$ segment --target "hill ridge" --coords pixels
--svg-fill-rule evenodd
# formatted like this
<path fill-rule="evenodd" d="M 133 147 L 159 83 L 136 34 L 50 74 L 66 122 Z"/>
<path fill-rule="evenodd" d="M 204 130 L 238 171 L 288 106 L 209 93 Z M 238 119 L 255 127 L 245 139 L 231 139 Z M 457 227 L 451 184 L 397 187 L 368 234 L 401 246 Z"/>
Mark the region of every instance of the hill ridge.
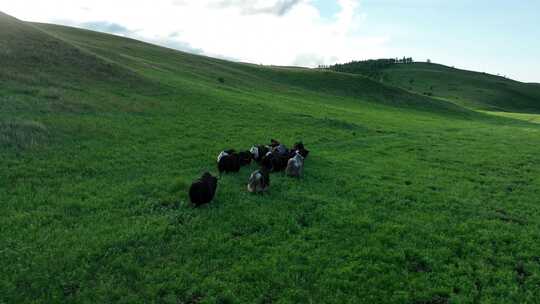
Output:
<path fill-rule="evenodd" d="M 45 31 L 31 23 L 25 22 L 3 13 L 0 16 L 0 40 L 5 41 L 0 47 L 4 50 L 0 54 L 0 58 L 4 64 L 0 77 L 13 80 L 17 79 L 38 82 L 43 81 L 47 83 L 59 79 L 80 82 L 79 80 L 104 82 L 108 81 L 132 83 L 143 81 L 142 77 L 133 71 L 106 58 L 73 44 L 69 41 Z"/>
<path fill-rule="evenodd" d="M 354 74 L 362 74 L 381 82 L 413 92 L 451 102 L 472 109 L 531 113 L 540 113 L 540 91 L 536 86 L 497 75 L 451 67 L 442 64 L 418 62 L 404 64 L 394 63 L 389 60 L 372 60 L 374 61 L 356 62 L 328 67 L 331 69 L 335 69 Z"/>
<path fill-rule="evenodd" d="M 444 111 L 462 114 L 465 111 L 446 101 L 441 101 L 403 91 L 402 89 L 379 83 L 361 75 L 356 75 L 333 73 L 328 74 L 315 69 L 301 69 L 284 67 L 262 66 L 246 63 L 234 62 L 178 51 L 129 38 L 88 30 L 49 24 L 37 24 L 43 30 L 64 38 L 74 44 L 79 45 L 103 56 L 107 56 L 120 64 L 144 73 L 148 73 L 147 67 L 159 68 L 165 82 L 169 82 L 182 74 L 192 79 L 199 79 L 216 84 L 219 78 L 232 78 L 237 81 L 225 81 L 225 87 L 248 91 L 255 82 L 266 84 L 268 90 L 281 89 L 287 88 L 292 89 L 296 88 L 312 92 L 325 93 L 347 97 L 355 97 L 392 106 L 402 107 L 407 106 L 425 111 L 435 111 L 439 108 Z"/>

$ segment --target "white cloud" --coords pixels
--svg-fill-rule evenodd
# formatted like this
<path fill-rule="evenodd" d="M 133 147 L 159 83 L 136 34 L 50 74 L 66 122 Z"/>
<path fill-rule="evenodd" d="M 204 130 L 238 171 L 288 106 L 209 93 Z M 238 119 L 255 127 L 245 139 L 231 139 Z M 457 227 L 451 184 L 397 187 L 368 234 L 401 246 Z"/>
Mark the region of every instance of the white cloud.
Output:
<path fill-rule="evenodd" d="M 362 14 L 358 0 L 336 0 L 341 8 L 334 19 L 323 18 L 311 0 L 156 0 L 152 1 L 104 0 L 0 0 L 0 8 L 7 13 L 24 20 L 59 23 L 69 25 L 75 25 L 112 32 L 119 34 L 176 48 L 214 56 L 232 58 L 248 62 L 281 65 L 304 65 L 311 66 L 371 57 L 384 57 L 386 53 L 386 37 L 363 37 L 358 34 L 358 30 L 362 25 Z"/>
<path fill-rule="evenodd" d="M 247 14 L 274 14 L 280 16 L 285 15 L 288 11 L 302 1 L 300 0 L 277 0 L 279 1 L 271 0 L 219 0 L 217 1 L 211 1 L 210 6 L 220 8 L 234 7 L 241 10 L 242 13 Z"/>

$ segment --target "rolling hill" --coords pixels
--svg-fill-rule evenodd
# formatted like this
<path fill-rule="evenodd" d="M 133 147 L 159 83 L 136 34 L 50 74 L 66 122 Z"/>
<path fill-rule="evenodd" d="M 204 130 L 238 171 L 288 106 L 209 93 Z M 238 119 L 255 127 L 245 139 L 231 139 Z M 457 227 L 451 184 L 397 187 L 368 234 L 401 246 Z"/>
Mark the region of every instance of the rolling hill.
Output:
<path fill-rule="evenodd" d="M 121 37 L 55 25 L 22 22 L 6 15 L 0 15 L 0 192 L 0 270 L 0 302 L 13 303 L 35 302 L 282 303 L 454 303 L 507 302 L 534 303 L 540 295 L 539 231 L 540 159 L 536 143 L 540 138 L 540 125 L 516 119 L 489 115 L 474 109 L 511 109 L 516 112 L 536 113 L 535 94 L 515 89 L 502 90 L 491 78 L 469 84 L 478 74 L 456 83 L 453 91 L 431 70 L 445 67 L 418 67 L 411 87 L 407 86 L 414 65 L 388 70 L 388 81 L 381 83 L 359 75 L 318 70 L 250 65 L 193 55 Z M 256 165 L 220 179 L 217 196 L 209 206 L 190 208 L 186 192 L 191 182 L 207 169 L 215 173 L 215 156 L 225 148 L 245 149 L 274 137 L 288 144 L 302 140 L 311 151 L 302 180 L 295 180 L 278 173 L 271 176 L 271 191 L 262 197 L 245 192 L 247 178 Z M 475 91 L 488 89 L 510 97 L 491 101 Z M 422 94 L 431 78 L 435 99 Z M 514 89 L 523 85 L 499 79 Z"/>
<path fill-rule="evenodd" d="M 439 64 L 418 62 L 413 62 L 405 64 L 397 63 L 392 59 L 380 59 L 376 60 L 357 61 L 329 66 L 325 69 L 352 74 L 363 75 L 386 84 L 424 95 L 451 102 L 464 107 L 478 110 L 502 112 L 538 113 L 540 109 L 540 92 L 535 84 L 518 82 L 504 77 L 477 72 L 457 69 Z"/>
<path fill-rule="evenodd" d="M 499 76 L 457 69 L 437 64 L 416 63 L 412 64 L 396 64 L 384 70 L 384 83 L 400 87 L 422 94 L 426 94 L 447 100 L 463 106 L 490 111 L 496 111 L 530 113 L 540 113 L 540 90 L 532 85 L 515 81 Z"/>

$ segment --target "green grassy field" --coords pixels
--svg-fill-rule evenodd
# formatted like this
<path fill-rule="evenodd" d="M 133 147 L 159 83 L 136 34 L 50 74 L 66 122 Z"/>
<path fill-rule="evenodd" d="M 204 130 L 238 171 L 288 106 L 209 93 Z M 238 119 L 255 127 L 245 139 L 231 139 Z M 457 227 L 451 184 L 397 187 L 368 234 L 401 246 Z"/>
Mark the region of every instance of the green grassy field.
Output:
<path fill-rule="evenodd" d="M 501 117 L 476 111 L 440 88 L 443 79 L 415 77 L 414 86 L 433 80 L 436 99 L 399 87 L 398 75 L 381 84 L 362 76 L 318 70 L 270 67 L 235 63 L 183 53 L 124 38 L 60 26 L 24 23 L 0 14 L 0 242 L 0 303 L 108 303 L 536 303 L 540 295 L 540 184 L 540 125 L 511 117 Z M 249 195 L 244 188 L 255 165 L 220 180 L 216 198 L 210 205 L 196 209 L 188 206 L 187 187 L 206 169 L 216 173 L 215 158 L 223 148 L 249 148 L 252 144 L 268 142 L 271 137 L 290 144 L 301 139 L 311 151 L 301 181 L 274 173 L 269 195 Z M 515 93 L 511 111 L 538 113 L 540 100 Z M 487 105 L 486 98 L 466 100 L 478 105 Z M 469 90 L 457 83 L 458 92 Z"/>

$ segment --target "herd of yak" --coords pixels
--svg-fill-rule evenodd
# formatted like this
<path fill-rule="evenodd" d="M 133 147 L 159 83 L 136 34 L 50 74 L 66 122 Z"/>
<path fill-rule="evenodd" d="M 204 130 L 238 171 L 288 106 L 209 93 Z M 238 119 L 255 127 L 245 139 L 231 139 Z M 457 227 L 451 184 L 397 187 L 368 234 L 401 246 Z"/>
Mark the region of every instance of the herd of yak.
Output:
<path fill-rule="evenodd" d="M 304 159 L 308 156 L 309 152 L 301 142 L 296 143 L 291 150 L 276 140 L 272 139 L 270 145 L 260 145 L 254 146 L 248 151 L 236 152 L 234 149 L 222 151 L 218 156 L 217 161 L 217 165 L 220 176 L 224 173 L 230 173 L 239 172 L 241 167 L 248 165 L 254 160 L 261 167 L 251 174 L 248 181 L 247 190 L 252 193 L 262 193 L 268 190 L 270 185 L 270 173 L 285 171 L 288 176 L 295 177 L 299 177 L 303 174 Z M 201 178 L 193 182 L 189 190 L 190 199 L 193 205 L 198 206 L 209 203 L 214 197 L 217 187 L 218 177 L 212 176 L 209 172 L 205 172 Z"/>

